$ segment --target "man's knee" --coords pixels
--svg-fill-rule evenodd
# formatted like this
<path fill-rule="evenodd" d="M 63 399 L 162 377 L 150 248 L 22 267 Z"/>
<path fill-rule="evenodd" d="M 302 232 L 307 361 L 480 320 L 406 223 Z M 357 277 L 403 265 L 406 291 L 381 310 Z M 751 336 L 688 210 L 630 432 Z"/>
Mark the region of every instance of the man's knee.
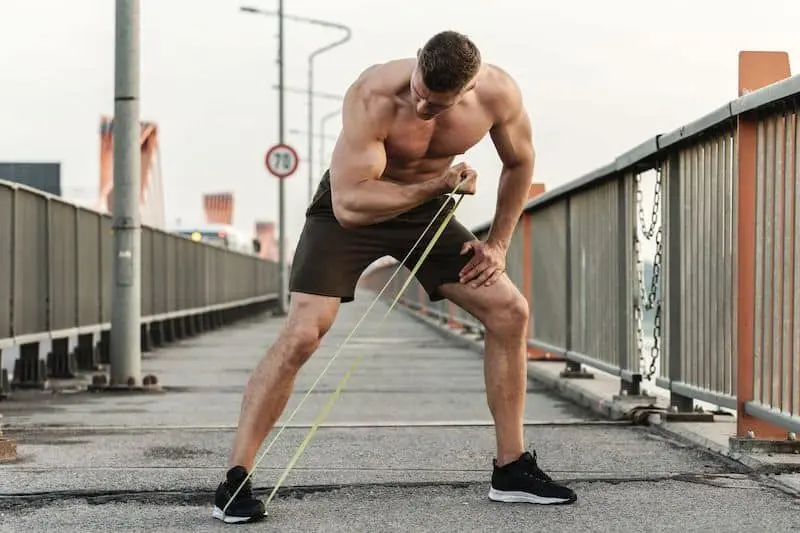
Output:
<path fill-rule="evenodd" d="M 484 326 L 491 331 L 515 333 L 526 328 L 529 320 L 529 308 L 528 303 L 518 290 L 510 290 L 501 297 L 493 299 L 487 308 L 485 316 L 483 320 Z"/>
<path fill-rule="evenodd" d="M 283 363 L 295 369 L 299 369 L 317 349 L 321 341 L 331 326 L 336 316 L 340 299 L 297 293 L 292 295 L 292 303 L 284 326 L 281 335 L 285 349 L 281 351 L 284 355 Z"/>

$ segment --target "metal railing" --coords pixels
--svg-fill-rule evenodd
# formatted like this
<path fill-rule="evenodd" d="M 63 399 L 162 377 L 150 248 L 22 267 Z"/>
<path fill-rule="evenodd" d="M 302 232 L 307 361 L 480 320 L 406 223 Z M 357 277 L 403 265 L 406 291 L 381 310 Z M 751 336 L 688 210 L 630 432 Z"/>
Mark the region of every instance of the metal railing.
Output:
<path fill-rule="evenodd" d="M 737 435 L 753 433 L 766 438 L 785 438 L 787 430 L 800 432 L 800 170 L 798 105 L 800 101 L 800 75 L 748 94 L 671 133 L 656 136 L 594 172 L 529 201 L 515 231 L 507 257 L 509 276 L 530 302 L 529 342 L 532 359 L 562 358 L 570 371 L 585 365 L 619 377 L 621 393 L 639 395 L 642 381 L 651 380 L 669 391 L 674 409 L 692 411 L 696 399 L 737 411 Z M 403 301 L 458 328 L 467 315 L 449 302 L 431 306 L 422 291 L 410 290 Z M 396 265 L 387 265 L 365 276 L 365 285 L 378 290 Z M 644 206 L 643 182 L 654 180 L 652 206 Z M 479 238 L 487 235 L 489 223 L 472 230 Z M 407 273 L 386 294 L 392 297 Z M 643 261 L 645 242 L 652 261 Z M 645 264 L 653 271 L 646 277 Z"/>
<path fill-rule="evenodd" d="M 40 387 L 48 377 L 72 377 L 76 371 L 97 369 L 100 364 L 108 363 L 112 283 L 112 217 L 20 185 L 0 180 L 0 350 L 16 346 L 21 354 L 15 365 L 12 385 Z M 256 257 L 189 240 L 180 236 L 143 226 L 141 241 L 141 278 L 142 350 L 211 328 L 249 313 L 261 310 L 276 298 L 278 275 L 276 263 Z M 40 344 L 47 340 L 53 345 L 46 361 L 39 358 Z M 77 338 L 77 348 L 69 350 L 71 338 Z"/>

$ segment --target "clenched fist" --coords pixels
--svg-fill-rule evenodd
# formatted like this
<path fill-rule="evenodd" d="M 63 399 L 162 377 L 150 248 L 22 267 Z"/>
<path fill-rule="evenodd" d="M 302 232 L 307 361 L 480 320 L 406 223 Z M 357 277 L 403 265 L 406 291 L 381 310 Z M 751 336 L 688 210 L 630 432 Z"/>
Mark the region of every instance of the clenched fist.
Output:
<path fill-rule="evenodd" d="M 444 186 L 447 193 L 453 192 L 457 185 L 459 185 L 455 193 L 460 194 L 474 195 L 476 191 L 476 184 L 477 174 L 475 170 L 471 168 L 465 163 L 459 163 L 449 168 L 443 175 Z"/>

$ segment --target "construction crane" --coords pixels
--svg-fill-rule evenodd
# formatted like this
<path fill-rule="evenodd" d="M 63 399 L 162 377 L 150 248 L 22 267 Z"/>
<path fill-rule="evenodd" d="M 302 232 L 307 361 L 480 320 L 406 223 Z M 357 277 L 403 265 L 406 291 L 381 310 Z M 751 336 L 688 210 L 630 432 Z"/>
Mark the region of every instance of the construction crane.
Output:
<path fill-rule="evenodd" d="M 163 230 L 165 226 L 165 206 L 161 170 L 160 151 L 158 141 L 158 127 L 156 123 L 150 122 L 142 122 L 140 139 L 141 153 L 141 172 L 140 195 L 139 201 L 142 224 Z M 105 213 L 111 213 L 113 206 L 113 117 L 102 116 L 100 122 L 100 183 L 98 199 L 96 209 Z"/>

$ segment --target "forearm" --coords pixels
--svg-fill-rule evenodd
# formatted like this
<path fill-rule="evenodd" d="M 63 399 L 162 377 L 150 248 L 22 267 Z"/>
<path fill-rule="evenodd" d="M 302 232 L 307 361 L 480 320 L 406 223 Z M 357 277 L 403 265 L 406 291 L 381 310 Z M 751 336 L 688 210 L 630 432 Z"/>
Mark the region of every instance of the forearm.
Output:
<path fill-rule="evenodd" d="M 404 184 L 381 179 L 370 179 L 364 180 L 341 191 L 333 190 L 334 211 L 339 223 L 346 227 L 352 227 L 376 224 L 393 218 L 423 203 L 433 197 L 443 192 L 441 179 L 437 178 L 418 183 Z"/>
<path fill-rule="evenodd" d="M 506 251 L 510 242 L 511 236 L 521 215 L 523 207 L 527 201 L 533 174 L 533 164 L 520 164 L 510 168 L 505 168 L 500 176 L 495 214 L 487 240 L 488 243 L 500 245 Z"/>

